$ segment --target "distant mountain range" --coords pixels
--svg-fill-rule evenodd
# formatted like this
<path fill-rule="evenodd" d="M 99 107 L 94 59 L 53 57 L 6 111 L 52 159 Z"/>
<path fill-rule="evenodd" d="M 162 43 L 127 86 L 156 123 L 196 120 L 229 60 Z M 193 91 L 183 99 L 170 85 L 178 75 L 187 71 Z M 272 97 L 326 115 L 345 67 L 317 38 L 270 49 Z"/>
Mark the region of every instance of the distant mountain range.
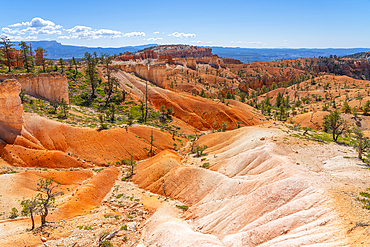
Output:
<path fill-rule="evenodd" d="M 205 47 L 208 48 L 212 48 L 213 54 L 216 54 L 220 57 L 237 59 L 245 63 L 250 62 L 259 62 L 275 60 L 295 59 L 300 58 L 327 57 L 331 55 L 344 56 L 362 52 L 369 52 L 370 48 L 345 48 L 312 49 L 304 48 L 300 49 L 280 48 L 270 48 L 272 49 L 263 48 L 215 47 Z M 82 58 L 85 52 L 89 52 L 91 53 L 95 52 L 100 55 L 100 53 L 107 53 L 113 55 L 128 52 L 134 52 L 153 46 L 160 46 L 157 44 L 152 44 L 136 46 L 130 46 L 115 48 L 89 47 L 68 45 L 63 45 L 56 41 L 31 41 L 30 43 L 33 49 L 40 47 L 44 48 L 47 52 L 47 58 L 52 59 L 57 59 L 61 58 L 65 59 L 69 59 L 73 57 L 78 58 Z"/>
<path fill-rule="evenodd" d="M 72 57 L 79 58 L 85 57 L 83 53 L 88 52 L 92 53 L 95 52 L 99 55 L 102 53 L 107 53 L 111 55 L 127 52 L 134 52 L 153 46 L 159 46 L 156 44 L 152 44 L 137 46 L 130 46 L 115 48 L 90 47 L 68 45 L 64 45 L 56 41 L 31 41 L 26 43 L 31 45 L 33 50 L 40 47 L 46 50 L 47 52 L 46 58 L 53 59 L 57 59 L 61 58 L 66 59 L 71 59 Z M 16 49 L 18 42 L 13 42 Z"/>
<path fill-rule="evenodd" d="M 362 52 L 366 52 L 370 51 L 370 48 L 339 48 L 317 49 L 302 48 L 298 49 L 286 48 L 262 48 L 258 49 L 254 48 L 242 48 L 220 47 L 209 47 L 213 49 L 213 53 L 221 57 L 226 58 L 232 58 L 237 59 L 245 63 L 248 62 L 260 62 L 277 60 L 281 60 L 302 58 L 327 57 L 331 55 L 336 55 L 340 57 L 356 53 Z"/>

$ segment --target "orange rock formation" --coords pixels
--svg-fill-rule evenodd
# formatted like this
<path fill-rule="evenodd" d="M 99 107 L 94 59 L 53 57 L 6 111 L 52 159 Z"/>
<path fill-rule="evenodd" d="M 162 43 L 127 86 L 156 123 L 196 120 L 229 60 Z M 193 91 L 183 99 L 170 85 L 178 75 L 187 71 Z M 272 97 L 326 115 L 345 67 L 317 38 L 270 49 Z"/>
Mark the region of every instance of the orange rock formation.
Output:
<path fill-rule="evenodd" d="M 21 51 L 13 48 L 9 49 L 9 57 L 11 61 L 11 66 L 16 67 L 21 67 L 23 66 L 23 62 L 21 56 Z M 4 61 L 2 63 L 7 66 L 8 66 L 7 55 L 6 53 L 5 55 L 5 50 L 3 54 Z"/>
<path fill-rule="evenodd" d="M 38 75 L 27 74 L 5 75 L 0 75 L 0 81 L 7 79 L 16 79 L 20 83 L 22 88 L 29 94 L 34 96 L 43 98 L 49 100 L 59 102 L 63 99 L 69 104 L 69 97 L 68 84 L 66 76 L 58 73 L 42 73 Z"/>
<path fill-rule="evenodd" d="M 19 97 L 19 93 L 21 92 L 21 85 L 15 80 L 5 80 L 4 82 L 0 82 L 0 138 L 9 143 L 11 143 L 15 140 L 16 136 L 20 134 L 24 122 L 22 117 L 23 111 L 23 106 Z"/>

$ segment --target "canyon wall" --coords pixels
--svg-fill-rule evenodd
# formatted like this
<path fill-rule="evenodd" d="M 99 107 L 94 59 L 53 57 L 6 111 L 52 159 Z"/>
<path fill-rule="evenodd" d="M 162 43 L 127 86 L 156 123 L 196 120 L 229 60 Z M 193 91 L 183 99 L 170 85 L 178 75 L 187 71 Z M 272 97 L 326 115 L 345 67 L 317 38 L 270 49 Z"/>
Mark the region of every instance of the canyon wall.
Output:
<path fill-rule="evenodd" d="M 238 86 L 240 90 L 244 92 L 248 92 L 249 88 L 256 90 L 256 89 L 261 88 L 264 86 L 269 87 L 275 82 L 277 84 L 287 82 L 297 77 L 293 74 L 287 73 L 286 75 L 278 76 L 273 76 L 259 75 L 255 77 L 251 77 L 243 78 L 240 82 L 239 86 Z"/>
<path fill-rule="evenodd" d="M 165 70 L 166 72 L 167 67 L 163 65 L 156 66 L 138 65 L 130 66 L 132 65 L 124 65 L 119 67 L 126 72 L 133 72 L 138 75 L 144 79 L 149 81 L 160 87 L 164 88 L 168 88 L 168 86 L 166 80 L 166 75 Z"/>
<path fill-rule="evenodd" d="M 60 102 L 63 98 L 68 104 L 69 102 L 68 84 L 66 76 L 58 73 L 49 73 L 47 74 L 42 74 L 36 75 L 28 74 L 6 75 L 0 75 L 0 81 L 7 79 L 16 79 L 21 85 L 22 89 L 32 96 L 44 98 L 53 101 Z"/>
<path fill-rule="evenodd" d="M 236 59 L 229 59 L 221 58 L 216 55 L 211 55 L 213 56 L 196 57 L 196 62 L 199 63 L 204 64 L 208 64 L 212 66 L 218 67 L 219 66 L 225 68 L 226 66 L 224 65 L 237 64 L 242 64 L 242 62 Z"/>
<path fill-rule="evenodd" d="M 8 143 L 12 143 L 16 137 L 16 136 L 20 134 L 22 129 L 23 123 L 23 106 L 20 99 L 19 94 L 21 91 L 21 87 L 20 83 L 13 79 L 8 79 L 0 83 L 0 138 Z"/>

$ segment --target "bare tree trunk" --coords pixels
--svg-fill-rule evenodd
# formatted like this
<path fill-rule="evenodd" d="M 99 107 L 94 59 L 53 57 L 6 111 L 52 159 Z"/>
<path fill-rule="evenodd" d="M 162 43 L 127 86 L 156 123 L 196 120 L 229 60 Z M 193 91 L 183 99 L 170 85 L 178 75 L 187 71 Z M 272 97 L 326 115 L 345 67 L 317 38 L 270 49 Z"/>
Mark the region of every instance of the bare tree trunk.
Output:
<path fill-rule="evenodd" d="M 33 230 L 35 226 L 33 214 L 33 212 L 30 213 L 31 216 L 32 226 L 31 230 Z"/>
<path fill-rule="evenodd" d="M 147 108 L 148 100 L 147 95 L 148 97 L 148 87 L 147 82 L 146 80 L 146 85 L 145 92 L 146 90 L 145 97 L 145 117 L 144 121 L 146 124 L 147 119 L 147 115 L 148 111 Z"/>
<path fill-rule="evenodd" d="M 362 159 L 362 138 L 360 138 L 358 146 L 358 159 Z"/>

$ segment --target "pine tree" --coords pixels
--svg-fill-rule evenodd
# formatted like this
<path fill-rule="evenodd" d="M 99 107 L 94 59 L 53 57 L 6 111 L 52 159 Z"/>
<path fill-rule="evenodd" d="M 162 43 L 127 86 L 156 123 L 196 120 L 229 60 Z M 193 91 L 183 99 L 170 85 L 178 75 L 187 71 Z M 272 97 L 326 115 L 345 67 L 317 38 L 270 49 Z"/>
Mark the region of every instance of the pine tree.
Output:
<path fill-rule="evenodd" d="M 1 38 L 0 44 L 3 45 L 3 49 L 6 56 L 7 63 L 8 67 L 8 73 L 12 72 L 11 71 L 11 62 L 12 62 L 10 58 L 10 49 L 14 46 L 7 37 L 1 37 L 0 40 Z M 2 56 L 2 54 L 0 54 L 1 58 Z"/>
<path fill-rule="evenodd" d="M 281 93 L 282 92 L 278 92 L 278 94 L 276 98 L 276 104 L 275 102 L 276 107 L 280 107 L 282 99 L 283 99 L 283 97 Z"/>
<path fill-rule="evenodd" d="M 30 73 L 33 66 L 33 58 L 31 54 L 30 47 L 23 41 L 22 40 L 19 44 L 19 45 L 21 49 L 22 54 L 21 54 L 24 66 L 25 70 L 26 68 L 27 73 Z"/>
<path fill-rule="evenodd" d="M 366 102 L 362 108 L 363 113 L 366 117 L 367 116 L 369 115 L 370 107 L 370 101 L 369 100 L 367 101 Z"/>
<path fill-rule="evenodd" d="M 92 99 L 96 97 L 95 92 L 96 94 L 96 89 L 98 85 L 97 78 L 97 70 L 96 72 L 97 59 L 92 56 L 89 52 L 86 52 L 84 55 L 84 59 L 86 62 L 85 76 L 88 80 L 90 84 L 91 88 L 91 96 L 90 98 Z"/>
<path fill-rule="evenodd" d="M 344 113 L 348 114 L 352 112 L 352 110 L 347 101 L 344 103 L 343 109 Z"/>

